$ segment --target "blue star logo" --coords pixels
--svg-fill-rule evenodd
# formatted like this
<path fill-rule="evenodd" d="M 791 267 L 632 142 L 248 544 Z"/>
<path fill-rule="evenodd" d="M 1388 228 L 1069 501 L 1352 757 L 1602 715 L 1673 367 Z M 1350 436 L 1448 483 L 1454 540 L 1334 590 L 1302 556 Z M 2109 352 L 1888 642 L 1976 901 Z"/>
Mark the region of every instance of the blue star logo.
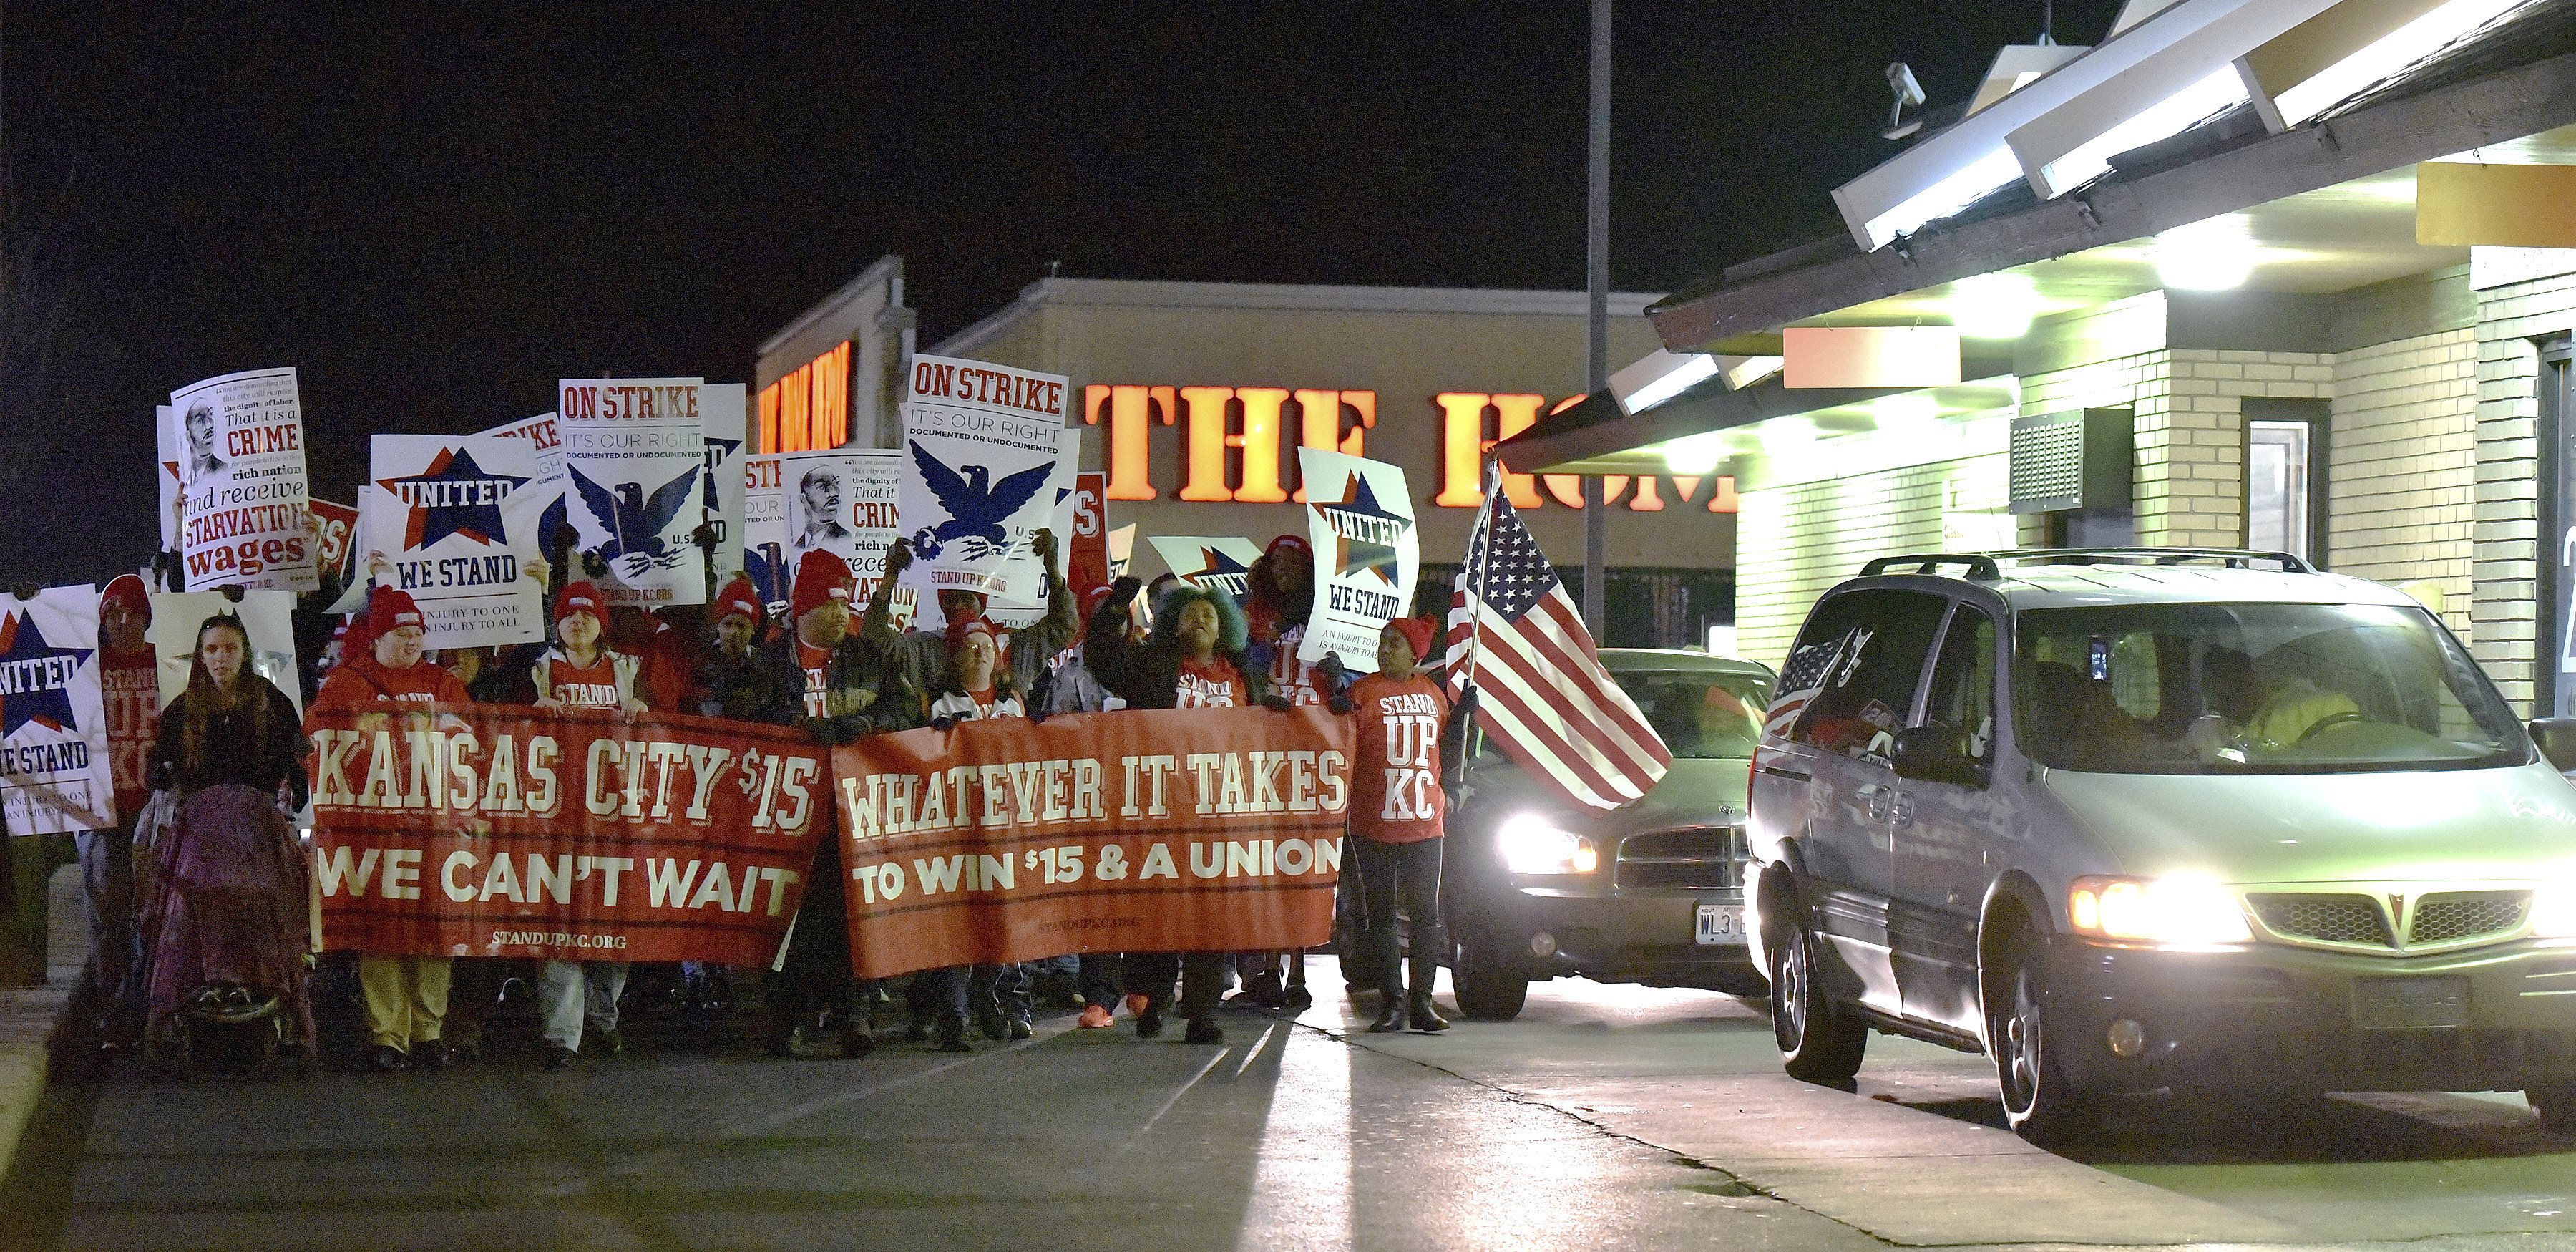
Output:
<path fill-rule="evenodd" d="M 0 620 L 0 739 L 12 735 L 31 720 L 56 733 L 78 729 L 68 697 L 71 678 L 95 650 L 51 647 L 28 614 L 21 612 Z"/>
<path fill-rule="evenodd" d="M 1197 572 L 1180 573 L 1180 577 L 1193 585 L 1223 591 L 1240 599 L 1248 592 L 1248 565 L 1213 547 L 1201 546 L 1200 568 Z"/>
<path fill-rule="evenodd" d="M 1374 573 L 1390 586 L 1396 582 L 1398 557 L 1394 542 L 1408 531 L 1412 521 L 1384 510 L 1374 497 L 1373 489 L 1365 477 L 1354 473 L 1346 484 L 1343 501 L 1311 503 L 1336 536 L 1335 564 L 1339 574 L 1346 576 L 1363 571 Z"/>
<path fill-rule="evenodd" d="M 459 533 L 486 545 L 506 542 L 501 514 L 502 501 L 529 479 L 486 473 L 475 463 L 468 449 L 443 449 L 421 475 L 377 480 L 378 485 L 408 507 L 405 548 L 416 551 Z"/>

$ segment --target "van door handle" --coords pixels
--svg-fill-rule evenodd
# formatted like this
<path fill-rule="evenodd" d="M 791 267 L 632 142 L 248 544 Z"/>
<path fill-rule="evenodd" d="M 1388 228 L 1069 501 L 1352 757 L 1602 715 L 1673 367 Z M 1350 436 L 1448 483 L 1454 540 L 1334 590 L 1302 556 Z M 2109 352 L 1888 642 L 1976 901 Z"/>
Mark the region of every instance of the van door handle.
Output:
<path fill-rule="evenodd" d="M 1893 825 L 1902 827 L 1911 825 L 1913 813 L 1913 802 L 1910 794 L 1899 792 L 1894 795 L 1891 805 L 1891 820 Z"/>
<path fill-rule="evenodd" d="M 1874 821 L 1886 820 L 1890 812 L 1894 792 L 1892 788 L 1869 784 L 1860 788 L 1859 793 L 1869 820 Z"/>

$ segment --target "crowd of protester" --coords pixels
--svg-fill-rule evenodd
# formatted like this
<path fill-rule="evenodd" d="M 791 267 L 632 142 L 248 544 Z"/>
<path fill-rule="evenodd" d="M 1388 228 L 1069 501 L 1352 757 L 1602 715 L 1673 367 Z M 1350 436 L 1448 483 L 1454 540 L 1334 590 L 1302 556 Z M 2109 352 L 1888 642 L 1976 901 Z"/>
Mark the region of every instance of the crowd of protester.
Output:
<path fill-rule="evenodd" d="M 401 719 L 463 727 L 453 709 L 468 704 L 688 714 L 795 727 L 822 744 L 974 720 L 1140 709 L 1321 705 L 1357 723 L 1341 925 L 1348 987 L 1380 997 L 1370 1031 L 1446 1029 L 1429 995 L 1443 940 L 1439 916 L 1442 818 L 1473 691 L 1455 708 L 1431 666 L 1432 623 L 1400 618 L 1381 633 L 1374 672 L 1354 680 L 1333 655 L 1312 666 L 1297 657 L 1316 582 L 1312 549 L 1298 536 L 1280 536 L 1253 566 L 1245 600 L 1164 576 L 1151 591 L 1127 577 L 1075 603 L 1049 531 L 1034 536 L 1049 593 L 1039 620 L 1007 629 L 973 592 L 940 592 L 941 631 L 896 628 L 890 592 L 913 555 L 898 542 L 871 599 L 858 606 L 848 564 L 828 552 L 808 551 L 796 569 L 788 614 L 774 622 L 748 578 L 736 575 L 707 606 L 649 612 L 609 604 L 592 582 L 556 577 L 548 643 L 425 653 L 421 610 L 404 591 L 380 584 L 306 664 L 307 715 L 354 714 L 361 732 Z M 253 971 L 302 1033 L 289 1031 L 309 1061 L 316 1048 L 306 957 L 305 863 L 285 818 L 305 802 L 307 742 L 292 699 L 250 668 L 250 636 L 238 618 L 220 613 L 199 624 L 186 691 L 159 706 L 145 583 L 128 574 L 101 594 L 101 636 L 119 824 L 77 840 L 94 945 L 85 974 L 108 1051 L 185 1046 L 172 1024 L 190 996 L 242 995 Z M 692 964 L 646 978 L 661 999 L 720 1004 L 756 980 L 768 1011 L 765 1045 L 772 1055 L 868 1055 L 898 1002 L 910 1013 L 905 1036 L 953 1052 L 972 1050 L 969 1028 L 996 1042 L 1030 1038 L 1039 1004 L 1079 1005 L 1076 1029 L 1109 1029 L 1123 1008 L 1140 1038 L 1156 1038 L 1177 1014 L 1187 1043 L 1222 1042 L 1221 998 L 1239 974 L 1238 1005 L 1299 1010 L 1310 1004 L 1302 953 L 1086 952 L 1021 964 L 951 966 L 878 982 L 854 976 L 838 837 L 819 838 L 801 907 L 774 968 L 740 971 Z M 619 1005 L 632 997 L 626 962 L 355 954 L 354 983 L 367 1063 L 379 1071 L 432 1068 L 484 1055 L 486 1021 L 514 985 L 533 991 L 537 1061 L 550 1069 L 625 1050 Z M 165 889 L 210 856 L 257 866 L 258 891 L 223 896 L 240 916 L 187 917 L 189 894 Z M 1399 959 L 1398 914 L 1410 921 L 1410 971 Z M 191 847 L 157 836 L 186 822 Z M 530 561 L 530 574 L 545 584 L 559 567 Z"/>

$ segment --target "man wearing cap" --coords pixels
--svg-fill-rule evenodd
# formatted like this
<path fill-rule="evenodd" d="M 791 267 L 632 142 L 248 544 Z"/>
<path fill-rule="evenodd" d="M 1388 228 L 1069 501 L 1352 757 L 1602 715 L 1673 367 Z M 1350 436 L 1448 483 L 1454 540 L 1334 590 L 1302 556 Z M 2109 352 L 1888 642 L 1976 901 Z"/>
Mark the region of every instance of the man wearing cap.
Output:
<path fill-rule="evenodd" d="M 712 653 L 693 671 L 688 710 L 703 716 L 723 717 L 732 694 L 751 680 L 751 658 L 754 645 L 760 640 L 765 614 L 758 592 L 748 576 L 739 574 L 721 591 L 714 607 Z"/>
<path fill-rule="evenodd" d="M 555 603 L 556 646 L 539 660 L 530 674 L 537 691 L 537 707 L 553 711 L 588 709 L 631 714 L 648 711 L 646 702 L 635 695 L 636 660 L 601 646 L 607 610 L 599 590 L 589 581 L 573 581 L 558 593 Z M 617 1027 L 617 1002 L 629 974 L 626 961 L 546 959 L 541 967 L 538 986 L 542 1062 L 546 1068 L 562 1068 L 578 1055 L 586 1026 L 603 1052 L 613 1057 L 623 1048 Z"/>
<path fill-rule="evenodd" d="M 1031 550 L 1042 559 L 1048 592 L 1048 613 L 1040 621 L 996 637 L 1004 651 L 1003 662 L 1012 680 L 1022 692 L 1035 690 L 1049 663 L 1074 637 L 1081 627 L 1070 587 L 1060 574 L 1056 541 L 1050 529 L 1040 528 L 1031 537 Z M 945 634 L 916 629 L 896 633 L 890 622 L 891 596 L 900 574 L 914 559 L 908 543 L 898 539 L 885 552 L 885 573 L 868 601 L 862 632 L 871 643 L 884 652 L 909 690 L 925 693 L 938 690 L 949 662 Z M 952 589 L 938 592 L 938 603 L 946 623 L 984 617 L 986 599 L 978 593 Z"/>
<path fill-rule="evenodd" d="M 892 700 L 881 695 L 881 686 L 894 686 L 875 652 L 849 633 L 852 579 L 846 562 L 831 553 L 813 550 L 800 559 L 793 585 L 793 627 L 751 653 L 748 677 L 723 699 L 723 716 L 802 728 L 828 746 L 881 731 L 920 724 L 918 698 L 899 691 Z M 837 1019 L 843 1056 L 864 1056 L 875 1047 L 869 1014 L 875 990 L 854 980 L 850 959 L 837 805 L 825 805 L 835 824 L 817 832 L 815 858 L 804 879 L 808 885 L 775 976 L 769 980 L 769 1001 L 774 1017 L 769 1049 L 773 1055 L 791 1056 L 796 1029 L 816 1015 L 827 1012 Z"/>
<path fill-rule="evenodd" d="M 469 694 L 450 671 L 423 661 L 423 616 L 410 595 L 397 589 L 378 586 L 371 591 L 368 623 L 372 649 L 335 667 L 308 708 L 305 732 L 310 737 L 320 714 L 358 712 L 354 729 L 369 736 L 399 717 L 409 727 L 466 730 L 463 719 L 438 707 L 469 703 Z M 413 1066 L 443 1067 L 449 1058 L 440 1037 L 452 972 L 448 955 L 361 953 L 358 966 L 372 1051 L 370 1065 L 382 1073 Z"/>
<path fill-rule="evenodd" d="M 134 824 L 150 794 L 146 779 L 148 754 L 156 740 L 161 703 L 158 696 L 155 648 L 145 637 L 152 617 L 147 589 L 139 575 L 124 574 L 111 581 L 102 593 L 100 605 L 101 677 L 111 761 L 117 827 L 80 833 L 76 839 L 89 911 L 92 950 L 85 969 L 89 993 L 102 1006 L 102 1039 L 120 1047 L 133 1032 L 126 981 L 135 964 L 135 888 L 131 844 Z"/>

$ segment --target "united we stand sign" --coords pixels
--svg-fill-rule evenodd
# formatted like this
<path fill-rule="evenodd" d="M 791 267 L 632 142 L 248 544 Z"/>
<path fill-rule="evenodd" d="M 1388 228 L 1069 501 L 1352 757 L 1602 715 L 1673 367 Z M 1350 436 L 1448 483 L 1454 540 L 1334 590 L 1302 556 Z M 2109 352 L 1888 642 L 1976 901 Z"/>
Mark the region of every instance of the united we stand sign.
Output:
<path fill-rule="evenodd" d="M 706 961 L 767 966 L 800 902 L 818 838 L 830 835 L 828 760 L 801 732 L 760 724 L 681 716 L 629 717 L 606 711 L 545 712 L 500 706 L 459 706 L 433 713 L 323 713 L 312 718 L 313 852 L 324 948 L 379 954 Z"/>
<path fill-rule="evenodd" d="M 1131 711 L 982 720 L 871 737 L 833 749 L 855 973 L 863 979 L 963 963 L 1004 963 L 1078 952 L 1251 950 L 1311 947 L 1329 940 L 1352 771 L 1351 723 L 1318 707 Z"/>

